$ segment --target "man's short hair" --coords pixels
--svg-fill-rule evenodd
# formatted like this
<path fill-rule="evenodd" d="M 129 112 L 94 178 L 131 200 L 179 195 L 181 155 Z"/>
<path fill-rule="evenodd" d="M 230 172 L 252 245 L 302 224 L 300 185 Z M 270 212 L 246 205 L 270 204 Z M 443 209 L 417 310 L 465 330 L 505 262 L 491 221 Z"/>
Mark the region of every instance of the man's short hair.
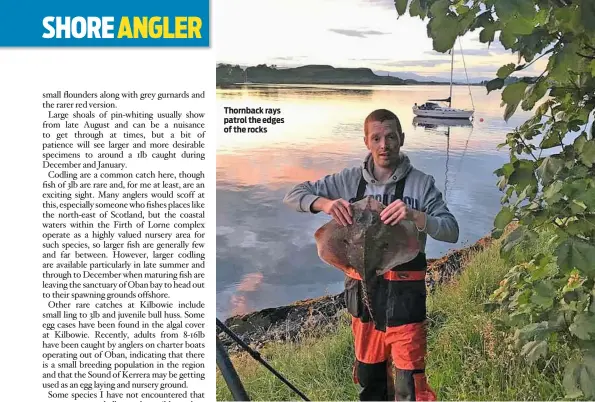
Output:
<path fill-rule="evenodd" d="M 370 113 L 366 118 L 364 124 L 364 128 L 365 136 L 369 135 L 368 134 L 368 123 L 376 121 L 381 123 L 386 120 L 395 120 L 396 122 L 398 133 L 400 136 L 402 133 L 402 129 L 400 121 L 396 115 L 392 112 L 386 109 L 377 109 Z"/>

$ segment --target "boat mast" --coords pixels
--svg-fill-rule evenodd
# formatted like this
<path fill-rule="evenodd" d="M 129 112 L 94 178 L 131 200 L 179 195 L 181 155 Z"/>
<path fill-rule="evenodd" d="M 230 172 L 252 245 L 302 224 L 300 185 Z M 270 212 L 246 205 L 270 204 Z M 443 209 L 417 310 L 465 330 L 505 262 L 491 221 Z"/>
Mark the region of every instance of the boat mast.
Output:
<path fill-rule="evenodd" d="M 454 45 L 452 49 L 451 47 L 451 66 L 450 85 L 449 103 L 449 107 L 451 107 L 452 103 L 452 92 L 453 78 L 453 74 L 454 54 Z"/>
<path fill-rule="evenodd" d="M 450 137 L 450 127 L 447 127 L 447 135 L 446 133 L 447 141 L 446 158 L 445 179 L 444 192 L 443 197 L 444 195 L 444 201 L 447 202 L 447 192 L 449 184 L 448 182 L 449 164 L 449 157 Z"/>
<path fill-rule="evenodd" d="M 463 64 L 466 76 L 470 98 L 472 104 L 473 112 L 475 109 L 473 99 L 473 97 L 471 91 L 468 75 L 466 68 L 466 62 L 465 64 L 464 54 L 460 38 L 459 37 L 459 42 Z"/>

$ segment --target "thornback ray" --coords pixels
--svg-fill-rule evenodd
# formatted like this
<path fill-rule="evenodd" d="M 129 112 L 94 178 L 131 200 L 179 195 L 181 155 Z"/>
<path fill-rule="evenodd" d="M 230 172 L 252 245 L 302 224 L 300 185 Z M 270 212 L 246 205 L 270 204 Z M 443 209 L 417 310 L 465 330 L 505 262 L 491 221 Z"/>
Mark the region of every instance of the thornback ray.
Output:
<path fill-rule="evenodd" d="M 420 250 L 417 229 L 412 221 L 403 220 L 394 226 L 385 224 L 380 220 L 380 213 L 386 206 L 369 196 L 361 200 L 351 204 L 352 216 L 352 224 L 345 226 L 340 225 L 334 219 L 320 227 L 315 233 L 315 238 L 319 257 L 326 263 L 341 270 L 351 276 L 358 274 L 361 279 L 363 301 L 374 321 L 374 313 L 370 297 L 374 294 L 379 277 L 396 266 L 409 262 L 417 256 Z"/>

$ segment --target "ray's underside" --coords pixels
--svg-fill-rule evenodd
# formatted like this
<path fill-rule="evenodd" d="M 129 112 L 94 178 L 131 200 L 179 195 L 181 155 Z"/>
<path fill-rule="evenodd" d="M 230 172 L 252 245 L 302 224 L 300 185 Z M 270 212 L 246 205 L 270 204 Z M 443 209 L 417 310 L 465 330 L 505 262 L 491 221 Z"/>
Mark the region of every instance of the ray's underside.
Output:
<path fill-rule="evenodd" d="M 396 266 L 410 261 L 416 257 L 419 252 L 419 245 L 417 237 L 417 230 L 412 222 L 404 220 L 393 226 L 384 224 L 380 219 L 380 212 L 386 207 L 370 196 L 352 204 L 352 224 L 344 227 L 333 220 L 320 227 L 315 234 L 315 238 L 319 257 L 326 263 L 339 269 L 352 277 L 357 273 L 362 280 L 362 294 L 364 303 L 373 318 L 370 298 L 374 292 L 378 278 Z"/>

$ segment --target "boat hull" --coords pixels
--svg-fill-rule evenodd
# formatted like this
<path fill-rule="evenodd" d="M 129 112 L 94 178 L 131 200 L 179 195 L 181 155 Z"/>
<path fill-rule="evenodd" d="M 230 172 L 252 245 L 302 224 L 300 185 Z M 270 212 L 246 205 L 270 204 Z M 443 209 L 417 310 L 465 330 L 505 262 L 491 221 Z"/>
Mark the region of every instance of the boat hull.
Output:
<path fill-rule="evenodd" d="M 468 119 L 473 116 L 473 110 L 451 109 L 447 108 L 431 109 L 420 109 L 413 106 L 413 113 L 417 116 L 421 117 L 425 117 L 445 119 Z"/>
<path fill-rule="evenodd" d="M 465 119 L 461 119 L 426 117 L 417 116 L 413 118 L 413 126 L 434 127 L 442 127 L 440 126 L 449 127 L 468 127 L 472 126 L 472 121 L 467 118 Z"/>

